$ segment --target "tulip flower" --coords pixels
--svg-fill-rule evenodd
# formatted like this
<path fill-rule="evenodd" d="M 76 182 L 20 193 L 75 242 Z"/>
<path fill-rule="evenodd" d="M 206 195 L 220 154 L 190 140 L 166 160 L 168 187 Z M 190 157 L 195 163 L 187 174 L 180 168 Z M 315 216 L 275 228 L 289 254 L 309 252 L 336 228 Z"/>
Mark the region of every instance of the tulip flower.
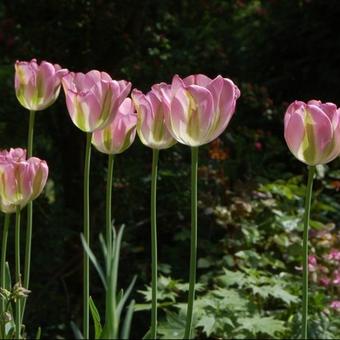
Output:
<path fill-rule="evenodd" d="M 93 132 L 104 128 L 112 122 L 116 114 L 119 107 L 130 91 L 132 84 L 124 80 L 118 81 L 112 80 L 109 74 L 93 70 L 85 74 L 81 73 L 70 73 L 63 78 L 62 82 L 65 93 L 68 111 L 73 122 L 78 128 L 85 132 Z"/>
<path fill-rule="evenodd" d="M 284 137 L 289 149 L 297 159 L 308 165 L 309 170 L 305 198 L 304 230 L 303 233 L 303 276 L 302 281 L 303 290 L 302 313 L 302 338 L 307 340 L 308 334 L 308 238 L 313 181 L 316 165 L 321 164 L 326 164 L 340 155 L 340 110 L 332 103 L 325 103 L 315 100 L 311 100 L 306 103 L 300 101 L 296 101 L 289 105 L 284 118 Z"/>
<path fill-rule="evenodd" d="M 92 136 L 92 144 L 101 152 L 109 155 L 112 154 L 119 154 L 126 150 L 133 142 L 136 134 L 136 130 L 137 116 L 134 111 L 134 106 L 130 98 L 126 98 L 121 105 L 118 110 L 117 114 L 114 119 L 112 123 L 104 128 L 105 129 L 95 131 Z"/>
<path fill-rule="evenodd" d="M 68 73 L 68 69 L 63 69 L 58 65 L 43 61 L 39 65 L 35 58 L 29 62 L 23 61 L 17 61 L 15 64 L 15 89 L 17 98 L 21 105 L 30 111 L 29 119 L 28 136 L 27 151 L 28 157 L 32 157 L 33 151 L 33 136 L 34 130 L 35 112 L 43 110 L 52 105 L 57 99 L 59 95 L 61 86 L 61 79 Z M 32 202 L 28 203 L 27 210 L 26 250 L 24 280 L 24 286 L 28 289 L 30 273 L 31 246 L 32 238 L 33 208 Z M 22 319 L 24 313 L 25 305 L 25 300 L 22 311 Z"/>
<path fill-rule="evenodd" d="M 196 270 L 197 254 L 197 178 L 198 156 L 198 147 L 214 140 L 224 131 L 233 115 L 236 107 L 236 102 L 240 95 L 239 89 L 230 79 L 224 78 L 220 75 L 213 79 L 201 74 L 188 76 L 182 80 L 177 74 L 173 78 L 170 91 L 167 92 L 162 89 L 163 102 L 163 107 L 165 114 L 165 122 L 168 129 L 174 139 L 180 143 L 190 146 L 192 151 L 191 172 L 191 213 L 192 217 L 191 230 L 191 240 L 189 286 L 187 316 L 184 338 L 192 338 L 192 324 L 195 293 Z"/>
<path fill-rule="evenodd" d="M 170 96 L 170 86 L 164 83 L 153 85 L 151 92 L 150 90 L 146 95 L 135 88 L 132 92 L 132 99 L 136 108 L 138 117 L 137 126 L 137 132 L 140 139 L 143 144 L 153 149 L 165 149 L 171 147 L 176 143 L 165 124 L 165 114 L 164 110 L 165 106 L 165 96 Z"/>
<path fill-rule="evenodd" d="M 173 78 L 170 95 L 163 92 L 165 100 L 166 124 L 173 137 L 180 143 L 194 147 L 206 144 L 217 138 L 226 128 L 235 111 L 236 102 L 240 95 L 240 92 L 236 85 L 230 80 L 221 76 L 212 79 L 202 74 L 188 76 L 182 80 L 177 74 Z"/>
<path fill-rule="evenodd" d="M 18 148 L 0 152 L 0 210 L 7 215 L 16 211 L 15 238 L 15 272 L 16 284 L 21 285 L 20 260 L 20 210 L 26 205 L 38 197 L 45 186 L 48 175 L 48 167 L 45 161 L 32 157 L 26 160 L 26 151 Z M 3 234 L 3 249 L 1 257 L 2 262 L 1 269 L 1 283 L 5 280 L 5 270 L 4 265 L 6 256 L 7 236 L 9 221 L 9 217 L 5 221 L 5 226 Z M 15 326 L 15 337 L 20 340 L 22 316 L 21 303 L 19 297 L 16 301 Z"/>
<path fill-rule="evenodd" d="M 61 85 L 61 78 L 68 73 L 68 70 L 62 68 L 58 65 L 43 61 L 39 65 L 35 59 L 33 59 L 29 62 L 23 61 L 17 61 L 15 64 L 15 89 L 17 98 L 22 106 L 29 110 L 38 111 L 43 110 L 52 105 L 58 97 Z"/>
<path fill-rule="evenodd" d="M 40 194 L 45 186 L 48 175 L 48 167 L 45 161 L 43 161 L 35 157 L 32 157 L 27 160 L 25 159 L 25 150 L 19 149 L 12 149 L 8 152 L 6 151 L 0 153 L 0 210 L 5 213 L 12 213 L 16 211 L 16 207 L 20 207 L 21 210 L 29 202 L 37 198 Z"/>
<path fill-rule="evenodd" d="M 117 113 L 120 106 L 129 93 L 131 88 L 131 83 L 124 80 L 118 81 L 112 80 L 109 74 L 93 70 L 85 74 L 81 73 L 70 73 L 63 78 L 62 83 L 65 92 L 67 109 L 74 124 L 81 130 L 86 132 L 87 136 L 85 152 L 84 179 L 84 239 L 86 244 L 90 247 L 90 227 L 89 204 L 89 181 L 92 133 L 96 131 L 104 128 L 112 123 Z M 84 287 L 83 306 L 84 310 L 83 319 L 83 334 L 84 338 L 89 338 L 89 256 L 85 251 L 84 256 Z"/>
<path fill-rule="evenodd" d="M 340 155 L 340 109 L 337 109 L 336 105 L 332 103 L 325 103 L 315 100 L 310 100 L 307 104 L 301 101 L 296 101 L 289 105 L 284 118 L 284 136 L 290 150 L 297 159 L 308 165 L 326 164 Z"/>
<path fill-rule="evenodd" d="M 132 93 L 132 99 L 136 107 L 138 119 L 137 124 L 137 132 L 142 143 L 147 146 L 153 149 L 151 183 L 151 252 L 152 262 L 151 266 L 152 276 L 152 300 L 151 319 L 150 336 L 153 340 L 157 338 L 157 236 L 156 213 L 156 202 L 157 180 L 159 150 L 168 148 L 172 146 L 176 143 L 165 124 L 165 115 L 166 101 L 170 94 L 171 89 L 170 85 L 163 83 L 152 85 L 151 90 L 146 95 L 135 88 Z"/>
<path fill-rule="evenodd" d="M 92 136 L 92 143 L 99 151 L 108 155 L 108 164 L 106 190 L 106 273 L 107 283 L 105 317 L 106 322 L 103 328 L 102 337 L 116 339 L 118 334 L 119 320 L 120 315 L 117 311 L 117 278 L 116 267 L 112 265 L 112 261 L 117 255 L 117 249 L 114 249 L 113 244 L 114 242 L 112 224 L 112 189 L 113 173 L 114 157 L 124 151 L 131 145 L 135 138 L 136 130 L 137 117 L 134 106 L 130 98 L 126 98 L 119 108 L 112 123 L 101 130 L 95 131 Z"/>

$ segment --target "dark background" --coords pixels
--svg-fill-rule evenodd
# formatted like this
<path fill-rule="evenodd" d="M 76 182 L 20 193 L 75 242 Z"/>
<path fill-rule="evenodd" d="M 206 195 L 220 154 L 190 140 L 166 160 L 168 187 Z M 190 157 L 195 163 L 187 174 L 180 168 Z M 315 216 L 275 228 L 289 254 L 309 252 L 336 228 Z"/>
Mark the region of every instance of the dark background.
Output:
<path fill-rule="evenodd" d="M 340 2 L 336 0 L 276 0 L 256 1 L 188 0 L 178 1 L 134 0 L 116 1 L 94 0 L 2 0 L 0 7 L 0 148 L 26 146 L 28 114 L 15 99 L 14 85 L 14 61 L 35 58 L 59 64 L 73 71 L 105 70 L 115 79 L 130 80 L 134 86 L 146 92 L 154 82 L 169 81 L 175 73 L 184 76 L 195 73 L 203 73 L 213 77 L 219 74 L 232 79 L 240 88 L 242 95 L 231 123 L 218 142 L 201 148 L 200 153 L 200 239 L 222 237 L 214 228 L 214 219 L 202 209 L 210 204 L 228 203 L 227 191 L 240 190 L 241 182 L 251 184 L 260 178 L 279 178 L 283 172 L 303 173 L 304 169 L 289 153 L 283 141 L 282 122 L 285 109 L 292 100 L 319 99 L 339 104 L 340 93 Z M 82 227 L 82 183 L 84 136 L 70 121 L 62 93 L 55 105 L 36 116 L 34 155 L 47 160 L 50 170 L 50 179 L 44 196 L 35 202 L 31 285 L 32 293 L 28 303 L 26 323 L 31 333 L 40 325 L 45 336 L 71 336 L 70 319 L 81 325 L 82 281 L 82 249 L 79 237 Z M 113 198 L 113 213 L 117 226 L 123 223 L 127 225 L 120 268 L 120 285 L 126 287 L 134 274 L 138 274 L 137 289 L 150 281 L 149 189 L 150 185 L 151 151 L 136 140 L 132 147 L 116 159 Z M 187 280 L 188 266 L 188 239 L 190 221 L 189 200 L 189 177 L 190 149 L 184 146 L 177 146 L 161 152 L 158 201 L 159 255 L 160 264 L 170 264 L 172 276 Z M 99 254 L 98 235 L 103 229 L 106 158 L 94 150 L 91 171 L 91 235 L 94 251 Z M 148 316 L 139 314 L 134 319 L 136 336 L 143 335 L 148 325 Z M 91 291 L 100 306 L 104 293 L 94 272 Z M 222 182 L 214 181 L 205 173 L 212 167 Z M 212 250 L 201 246 L 200 254 L 208 254 Z M 133 297 L 141 301 L 137 293 Z"/>

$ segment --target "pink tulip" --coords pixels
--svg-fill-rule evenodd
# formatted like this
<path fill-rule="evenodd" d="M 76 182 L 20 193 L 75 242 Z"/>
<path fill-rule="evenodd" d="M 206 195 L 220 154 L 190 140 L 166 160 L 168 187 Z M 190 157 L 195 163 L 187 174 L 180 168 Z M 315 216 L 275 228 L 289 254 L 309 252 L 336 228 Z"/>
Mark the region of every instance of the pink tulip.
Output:
<path fill-rule="evenodd" d="M 119 107 L 130 91 L 131 87 L 131 83 L 124 80 L 118 81 L 112 80 L 109 74 L 93 70 L 85 74 L 81 73 L 70 73 L 63 78 L 62 82 L 65 93 L 68 111 L 73 122 L 78 128 L 85 132 L 93 132 L 104 128 L 112 122 L 116 114 Z"/>
<path fill-rule="evenodd" d="M 58 65 L 43 61 L 38 65 L 36 59 L 32 59 L 30 62 L 22 61 L 17 61 L 15 64 L 15 89 L 17 98 L 22 106 L 29 110 L 38 111 L 43 110 L 52 105 L 58 97 L 61 85 L 61 79 L 69 70 L 63 69 Z"/>
<path fill-rule="evenodd" d="M 221 76 L 211 79 L 203 74 L 198 74 L 182 79 L 177 75 L 173 77 L 170 94 L 162 93 L 165 99 L 166 124 L 173 137 L 180 143 L 194 147 L 209 143 L 218 137 L 226 128 L 235 111 L 236 102 L 240 95 L 240 92 L 236 85 L 230 80 Z"/>
<path fill-rule="evenodd" d="M 138 117 L 137 126 L 137 133 L 142 143 L 147 146 L 154 149 L 165 149 L 170 147 L 176 143 L 165 124 L 165 114 L 164 109 L 165 99 L 163 95 L 170 95 L 170 86 L 164 83 L 153 85 L 151 90 L 145 96 L 141 91 L 134 89 L 132 93 L 132 99 L 136 108 Z"/>
<path fill-rule="evenodd" d="M 12 149 L 9 151 L 0 151 L 0 210 L 5 213 L 11 213 L 15 212 L 18 205 L 22 209 L 26 204 L 39 196 L 45 186 L 48 175 L 48 167 L 46 162 L 35 157 L 32 157 L 26 160 L 26 151 L 22 149 Z"/>
<path fill-rule="evenodd" d="M 297 159 L 309 165 L 326 164 L 340 155 L 340 110 L 332 103 L 322 103 L 316 100 L 310 100 L 307 104 L 301 101 L 295 101 L 289 106 L 285 114 L 284 123 L 284 136 L 287 144 L 290 150 Z"/>
<path fill-rule="evenodd" d="M 118 110 L 117 114 L 114 119 L 112 123 L 104 128 L 105 129 L 95 131 L 92 136 L 92 144 L 101 152 L 107 154 L 117 154 L 121 153 L 127 149 L 133 142 L 135 138 L 136 132 L 137 116 L 135 112 L 134 106 L 130 98 L 126 98 L 121 105 Z"/>
<path fill-rule="evenodd" d="M 19 148 L 14 148 L 16 149 L 11 148 L 9 151 L 5 150 L 0 151 L 0 163 L 13 160 L 14 161 L 25 161 L 26 159 L 26 150 Z"/>

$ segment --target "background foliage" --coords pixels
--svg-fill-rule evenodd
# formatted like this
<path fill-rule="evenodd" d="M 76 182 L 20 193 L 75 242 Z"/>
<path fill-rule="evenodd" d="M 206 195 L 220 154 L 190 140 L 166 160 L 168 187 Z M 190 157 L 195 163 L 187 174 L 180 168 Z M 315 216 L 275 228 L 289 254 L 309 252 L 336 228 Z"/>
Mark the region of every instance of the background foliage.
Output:
<path fill-rule="evenodd" d="M 288 103 L 296 99 L 306 100 L 313 98 L 339 103 L 340 56 L 339 29 L 340 2 L 335 0 L 251 0 L 247 1 L 209 0 L 156 1 L 60 0 L 3 0 L 0 4 L 0 147 L 26 146 L 28 115 L 15 98 L 13 82 L 15 60 L 44 59 L 75 71 L 106 70 L 113 78 L 130 80 L 135 87 L 146 90 L 155 82 L 170 82 L 173 74 L 203 73 L 212 76 L 221 74 L 234 80 L 241 89 L 242 95 L 232 122 L 220 139 L 201 149 L 199 175 L 199 291 L 196 312 L 196 333 L 198 337 L 291 337 L 297 333 L 299 324 L 301 223 L 305 177 L 305 168 L 290 155 L 282 137 L 282 117 Z M 71 337 L 70 320 L 81 323 L 82 251 L 79 235 L 82 229 L 82 176 L 84 137 L 70 122 L 62 94 L 57 103 L 45 112 L 38 112 L 34 154 L 48 161 L 51 176 L 44 195 L 35 204 L 31 290 L 27 320 L 32 335 L 38 326 L 42 326 L 44 337 Z M 181 336 L 188 271 L 190 213 L 189 208 L 189 149 L 177 144 L 160 155 L 158 208 L 160 280 L 162 295 L 161 332 L 165 338 Z M 147 330 L 149 319 L 147 311 L 150 292 L 145 286 L 150 280 L 149 189 L 150 185 L 151 151 L 136 141 L 128 151 L 116 158 L 113 213 L 117 225 L 126 224 L 120 271 L 120 285 L 126 287 L 134 274 L 138 275 L 135 297 L 138 303 L 133 323 L 133 335 L 140 338 Z M 339 249 L 339 175 L 339 160 L 319 169 L 314 202 L 311 246 L 318 262 L 311 279 L 312 337 L 336 338 L 340 335 L 336 312 L 329 307 L 331 300 L 340 298 L 338 285 L 331 283 L 324 289 L 319 280 L 326 277 L 333 281 L 339 264 L 326 258 L 331 249 Z M 94 151 L 91 182 L 92 247 L 99 247 L 98 237 L 103 228 L 106 158 Z M 92 295 L 99 305 L 104 297 L 99 281 L 93 274 Z"/>

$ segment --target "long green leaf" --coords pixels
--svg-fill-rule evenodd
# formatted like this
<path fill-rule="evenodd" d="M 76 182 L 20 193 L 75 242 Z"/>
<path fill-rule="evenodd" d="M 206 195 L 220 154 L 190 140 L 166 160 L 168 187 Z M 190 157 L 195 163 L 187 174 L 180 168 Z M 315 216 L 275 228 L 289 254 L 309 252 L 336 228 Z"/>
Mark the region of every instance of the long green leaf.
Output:
<path fill-rule="evenodd" d="M 6 268 L 5 273 L 6 271 L 5 280 L 5 289 L 10 290 L 11 290 L 12 286 L 11 274 L 10 271 L 9 264 L 10 263 L 6 262 Z"/>
<path fill-rule="evenodd" d="M 117 306 L 117 315 L 118 320 L 119 320 L 122 310 L 132 290 L 137 278 L 137 276 L 135 275 L 132 280 L 130 284 L 125 293 L 121 299 L 118 305 Z"/>
<path fill-rule="evenodd" d="M 150 328 L 142 338 L 143 340 L 150 339 L 151 339 L 151 330 Z"/>
<path fill-rule="evenodd" d="M 127 309 L 126 315 L 125 317 L 122 331 L 121 336 L 122 339 L 129 339 L 130 335 L 131 324 L 134 311 L 135 300 L 132 300 L 129 305 Z"/>
<path fill-rule="evenodd" d="M 96 269 L 102 282 L 105 289 L 107 289 L 107 285 L 106 283 L 105 276 L 101 268 L 101 267 L 92 251 L 89 247 L 82 233 L 81 235 L 81 239 L 84 249 L 88 255 L 92 263 Z"/>
<path fill-rule="evenodd" d="M 37 330 L 35 338 L 36 340 L 40 340 L 41 336 L 41 327 L 39 326 Z"/>
<path fill-rule="evenodd" d="M 94 322 L 95 332 L 95 339 L 99 339 L 101 335 L 102 331 L 101 320 L 100 315 L 93 300 L 91 296 L 90 296 L 89 300 L 89 304 L 92 317 Z"/>
<path fill-rule="evenodd" d="M 80 330 L 78 326 L 72 321 L 71 320 L 70 325 L 74 335 L 75 339 L 80 340 L 84 339 L 83 335 Z"/>
<path fill-rule="evenodd" d="M 105 241 L 103 236 L 100 232 L 99 237 L 99 239 L 101 246 L 104 258 L 106 259 L 107 255 L 107 249 Z"/>

